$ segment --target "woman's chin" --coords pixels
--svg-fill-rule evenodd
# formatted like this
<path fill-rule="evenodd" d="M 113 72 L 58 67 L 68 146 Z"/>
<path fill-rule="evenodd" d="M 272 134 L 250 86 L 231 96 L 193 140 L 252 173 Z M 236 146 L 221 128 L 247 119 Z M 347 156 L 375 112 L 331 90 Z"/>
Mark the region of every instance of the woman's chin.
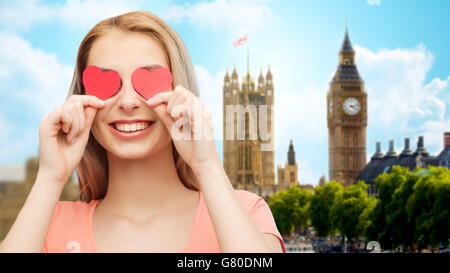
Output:
<path fill-rule="evenodd" d="M 124 159 L 138 159 L 142 158 L 147 157 L 152 153 L 153 147 L 150 145 L 144 145 L 136 143 L 133 144 L 131 143 L 127 144 L 116 145 L 114 148 L 110 150 L 116 157 Z"/>
<path fill-rule="evenodd" d="M 130 160 L 137 159 L 141 159 L 147 157 L 149 154 L 149 152 L 142 151 L 132 151 L 128 150 L 126 151 L 115 151 L 113 152 L 116 157 L 118 158 Z"/>

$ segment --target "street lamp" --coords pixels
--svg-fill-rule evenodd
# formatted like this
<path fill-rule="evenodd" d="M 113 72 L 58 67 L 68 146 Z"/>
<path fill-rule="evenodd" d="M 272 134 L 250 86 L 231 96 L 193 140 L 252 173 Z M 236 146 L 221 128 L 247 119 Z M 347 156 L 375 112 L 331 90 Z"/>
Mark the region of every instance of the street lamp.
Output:
<path fill-rule="evenodd" d="M 347 239 L 345 235 L 344 236 L 344 253 L 347 253 L 347 243 L 346 245 Z"/>

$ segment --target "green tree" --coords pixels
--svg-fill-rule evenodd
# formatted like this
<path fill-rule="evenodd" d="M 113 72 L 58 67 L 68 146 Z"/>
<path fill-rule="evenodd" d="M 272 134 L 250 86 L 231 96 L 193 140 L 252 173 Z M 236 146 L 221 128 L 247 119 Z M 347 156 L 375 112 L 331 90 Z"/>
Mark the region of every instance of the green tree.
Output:
<path fill-rule="evenodd" d="M 294 228 L 291 217 L 290 213 L 290 209 L 288 208 L 286 194 L 287 196 L 287 191 L 280 191 L 272 196 L 269 202 L 269 206 L 273 214 L 279 232 L 283 235 L 291 234 L 293 232 Z"/>
<path fill-rule="evenodd" d="M 331 223 L 330 212 L 331 208 L 334 204 L 337 197 L 341 195 L 343 188 L 341 184 L 333 180 L 326 183 L 322 186 L 315 187 L 314 194 L 312 197 L 309 212 L 311 220 L 311 224 L 319 237 L 325 237 L 334 234 L 335 232 L 332 228 Z"/>
<path fill-rule="evenodd" d="M 374 199 L 368 197 L 367 190 L 368 186 L 362 181 L 360 181 L 355 184 L 343 188 L 342 195 L 338 196 L 330 210 L 331 216 L 331 224 L 332 228 L 339 231 L 343 237 L 343 241 L 346 238 L 352 240 L 361 237 L 370 220 L 368 217 L 370 215 L 367 211 L 369 206 L 369 210 L 374 207 Z"/>
<path fill-rule="evenodd" d="M 310 223 L 309 214 L 309 207 L 312 194 L 309 190 L 301 189 L 296 186 L 292 186 L 286 191 L 281 191 L 273 195 L 273 196 L 269 202 L 269 206 L 273 214 L 279 230 L 281 234 L 288 235 L 290 234 L 297 228 L 305 229 Z"/>
<path fill-rule="evenodd" d="M 378 241 L 383 249 L 392 249 L 394 236 L 393 226 L 388 222 L 387 215 L 392 215 L 392 210 L 395 206 L 391 205 L 392 200 L 395 193 L 399 188 L 407 179 L 410 172 L 408 168 L 399 166 L 393 166 L 391 173 L 383 173 L 375 179 L 375 188 L 378 193 L 378 201 L 369 217 L 372 224 L 366 229 L 365 236 L 368 240 Z"/>
<path fill-rule="evenodd" d="M 390 235 L 392 239 L 392 243 L 391 248 L 395 248 L 399 246 L 406 248 L 411 249 L 414 243 L 414 236 L 415 224 L 408 220 L 408 216 L 405 205 L 413 192 L 413 189 L 418 179 L 416 172 L 410 172 L 408 168 L 404 167 L 397 167 L 394 174 L 390 176 L 395 179 L 399 179 L 400 183 L 394 192 L 391 201 L 387 200 L 386 209 L 386 225 L 390 227 Z"/>
<path fill-rule="evenodd" d="M 447 244 L 450 233 L 450 172 L 447 168 L 430 166 L 426 169 L 415 170 L 419 180 L 414 186 L 413 191 L 406 204 L 406 210 L 408 217 L 408 221 L 415 225 L 414 236 L 414 240 L 419 244 L 419 249 L 430 246 L 434 248 L 440 244 Z"/>
<path fill-rule="evenodd" d="M 296 187 L 290 187 L 295 191 L 295 195 L 298 201 L 298 209 L 294 211 L 294 224 L 295 228 L 299 228 L 301 231 L 305 231 L 305 230 L 311 223 L 309 211 L 311 202 L 313 195 L 311 191 L 306 189 L 299 189 Z"/>

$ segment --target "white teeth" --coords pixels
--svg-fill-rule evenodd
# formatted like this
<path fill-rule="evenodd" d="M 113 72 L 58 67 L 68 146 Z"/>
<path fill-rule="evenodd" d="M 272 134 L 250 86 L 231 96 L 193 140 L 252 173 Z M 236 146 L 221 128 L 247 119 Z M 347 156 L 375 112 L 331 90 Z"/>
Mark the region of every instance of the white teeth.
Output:
<path fill-rule="evenodd" d="M 140 122 L 136 123 L 114 123 L 114 126 L 116 130 L 124 132 L 130 132 L 139 131 L 148 128 L 150 124 L 149 122 Z"/>

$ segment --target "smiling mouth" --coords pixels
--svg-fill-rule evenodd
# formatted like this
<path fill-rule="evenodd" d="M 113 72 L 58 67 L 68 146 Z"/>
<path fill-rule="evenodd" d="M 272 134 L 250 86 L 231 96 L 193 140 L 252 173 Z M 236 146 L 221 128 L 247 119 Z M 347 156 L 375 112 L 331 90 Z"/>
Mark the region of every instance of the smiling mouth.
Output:
<path fill-rule="evenodd" d="M 141 121 L 137 122 L 117 122 L 109 123 L 108 125 L 112 127 L 116 130 L 123 133 L 132 133 L 142 131 L 146 129 L 152 125 L 156 121 Z"/>

